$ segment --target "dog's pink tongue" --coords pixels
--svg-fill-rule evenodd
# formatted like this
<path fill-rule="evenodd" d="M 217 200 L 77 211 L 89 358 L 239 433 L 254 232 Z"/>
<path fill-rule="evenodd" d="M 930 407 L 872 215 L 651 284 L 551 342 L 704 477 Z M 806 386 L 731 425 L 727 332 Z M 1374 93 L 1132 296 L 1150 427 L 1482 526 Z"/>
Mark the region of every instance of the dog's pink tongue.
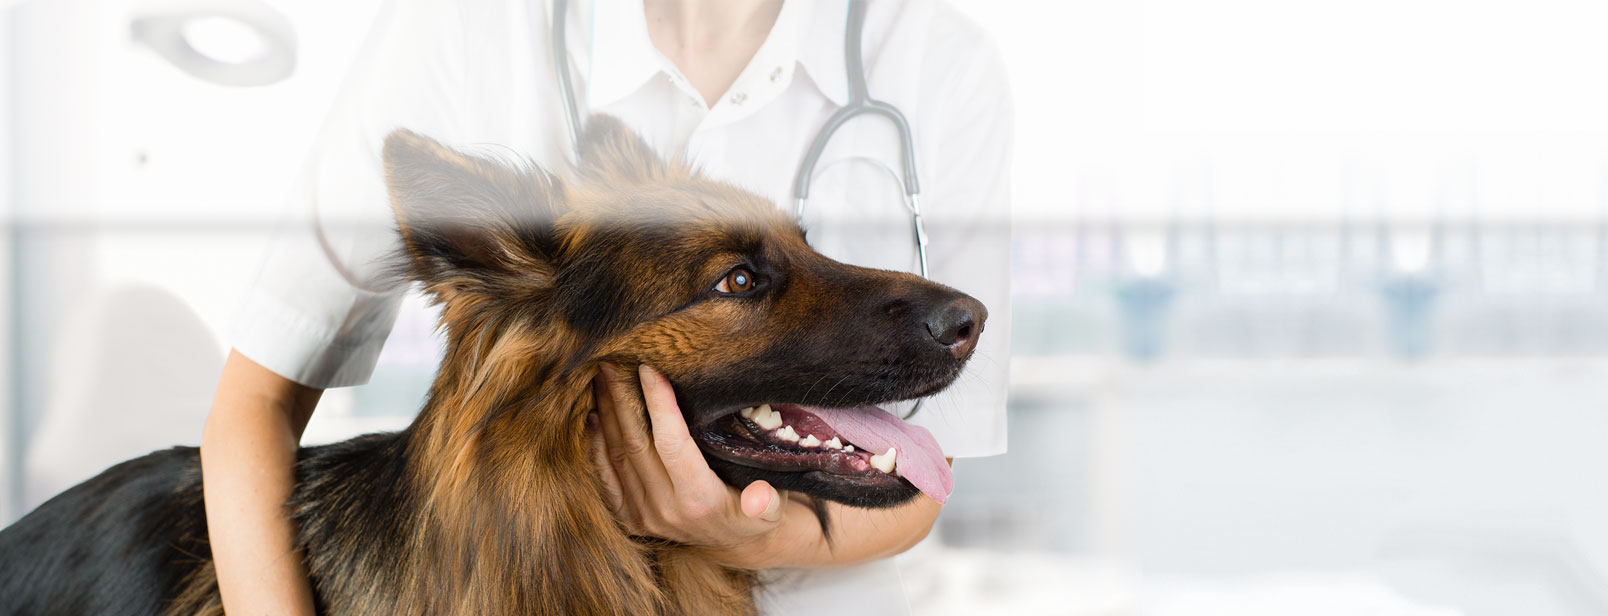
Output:
<path fill-rule="evenodd" d="M 953 476 L 939 445 L 929 431 L 924 428 L 906 423 L 890 413 L 874 406 L 853 408 L 834 408 L 800 407 L 826 422 L 845 441 L 873 454 L 885 453 L 890 447 L 897 450 L 895 472 L 939 503 L 945 502 L 953 487 Z"/>

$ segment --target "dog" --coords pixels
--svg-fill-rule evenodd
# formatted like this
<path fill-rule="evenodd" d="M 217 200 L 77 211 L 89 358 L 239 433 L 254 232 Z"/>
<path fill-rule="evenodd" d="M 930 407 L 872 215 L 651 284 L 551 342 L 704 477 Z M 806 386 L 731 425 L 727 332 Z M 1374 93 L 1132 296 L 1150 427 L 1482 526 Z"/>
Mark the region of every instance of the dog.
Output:
<path fill-rule="evenodd" d="M 617 119 L 596 115 L 588 121 L 575 171 L 567 181 L 536 167 L 464 153 L 403 129 L 390 134 L 383 147 L 386 181 L 403 246 L 396 273 L 423 287 L 440 306 L 447 351 L 423 408 L 408 428 L 300 450 L 288 509 L 321 612 L 335 614 L 579 615 L 584 614 L 749 614 L 754 612 L 754 572 L 719 566 L 695 546 L 630 535 L 609 511 L 590 451 L 586 417 L 595 407 L 593 382 L 602 364 L 654 366 L 670 380 L 691 433 L 714 471 L 733 487 L 764 479 L 779 489 L 858 507 L 892 507 L 925 493 L 942 501 L 951 489 L 947 465 L 931 435 L 873 406 L 935 394 L 958 378 L 988 318 L 984 305 L 959 291 L 912 275 L 847 266 L 815 253 L 797 223 L 764 198 L 709 179 L 682 161 L 664 160 Z M 180 446 L 122 463 L 60 494 L 0 533 L 0 612 L 8 614 L 220 614 L 222 609 L 208 546 L 198 449 Z"/>

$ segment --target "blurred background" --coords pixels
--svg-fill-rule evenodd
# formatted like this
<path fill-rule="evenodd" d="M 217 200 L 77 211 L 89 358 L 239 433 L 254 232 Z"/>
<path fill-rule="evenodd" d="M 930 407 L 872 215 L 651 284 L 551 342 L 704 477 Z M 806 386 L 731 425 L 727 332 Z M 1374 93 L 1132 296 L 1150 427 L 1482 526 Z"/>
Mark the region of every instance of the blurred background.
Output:
<path fill-rule="evenodd" d="M 1608 615 L 1608 191 L 1608 7 L 1589 1 L 1311 0 L 963 2 L 957 4 L 996 36 L 1008 64 L 1017 107 L 1011 453 L 956 464 L 957 488 L 933 538 L 901 558 L 915 613 L 1338 615 Z M 0 524 L 114 462 L 169 443 L 196 443 L 226 347 L 220 337 L 252 277 L 292 179 L 378 4 L 375 0 L 312 1 L 0 0 L 0 495 Z M 318 443 L 407 424 L 435 366 L 434 317 L 415 296 L 404 310 L 370 386 L 327 392 L 306 439 Z"/>

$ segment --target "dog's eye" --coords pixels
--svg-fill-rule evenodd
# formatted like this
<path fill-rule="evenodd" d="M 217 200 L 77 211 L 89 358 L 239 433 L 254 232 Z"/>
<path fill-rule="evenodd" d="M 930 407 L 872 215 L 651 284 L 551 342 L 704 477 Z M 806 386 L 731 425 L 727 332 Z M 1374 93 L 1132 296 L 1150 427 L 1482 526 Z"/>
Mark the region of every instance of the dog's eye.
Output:
<path fill-rule="evenodd" d="M 717 285 L 715 291 L 723 293 L 741 293 L 752 289 L 755 285 L 755 280 L 752 272 L 744 268 L 736 268 L 727 274 Z"/>

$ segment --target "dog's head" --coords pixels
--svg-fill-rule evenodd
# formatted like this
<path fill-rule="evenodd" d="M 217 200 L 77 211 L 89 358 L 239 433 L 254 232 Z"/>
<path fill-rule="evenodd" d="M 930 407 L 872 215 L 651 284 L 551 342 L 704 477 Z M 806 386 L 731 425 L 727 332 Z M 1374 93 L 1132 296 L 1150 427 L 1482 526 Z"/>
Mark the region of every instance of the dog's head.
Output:
<path fill-rule="evenodd" d="M 902 422 L 875 406 L 934 394 L 954 381 L 973 351 L 986 319 L 986 309 L 972 297 L 913 275 L 848 266 L 815 253 L 791 217 L 759 196 L 703 177 L 682 163 L 664 161 L 613 117 L 594 116 L 589 122 L 575 179 L 564 182 L 541 170 L 461 153 L 417 134 L 399 130 L 386 140 L 384 155 L 389 187 L 407 255 L 408 273 L 442 301 L 449 331 L 472 348 L 450 349 L 447 364 L 489 354 L 498 337 L 541 338 L 530 353 L 495 353 L 496 362 L 526 362 L 550 373 L 590 371 L 601 361 L 655 366 L 673 383 L 684 416 L 713 470 L 737 487 L 761 478 L 780 488 L 857 506 L 892 506 L 924 491 L 942 502 L 952 482 L 938 445 L 925 430 Z"/>

